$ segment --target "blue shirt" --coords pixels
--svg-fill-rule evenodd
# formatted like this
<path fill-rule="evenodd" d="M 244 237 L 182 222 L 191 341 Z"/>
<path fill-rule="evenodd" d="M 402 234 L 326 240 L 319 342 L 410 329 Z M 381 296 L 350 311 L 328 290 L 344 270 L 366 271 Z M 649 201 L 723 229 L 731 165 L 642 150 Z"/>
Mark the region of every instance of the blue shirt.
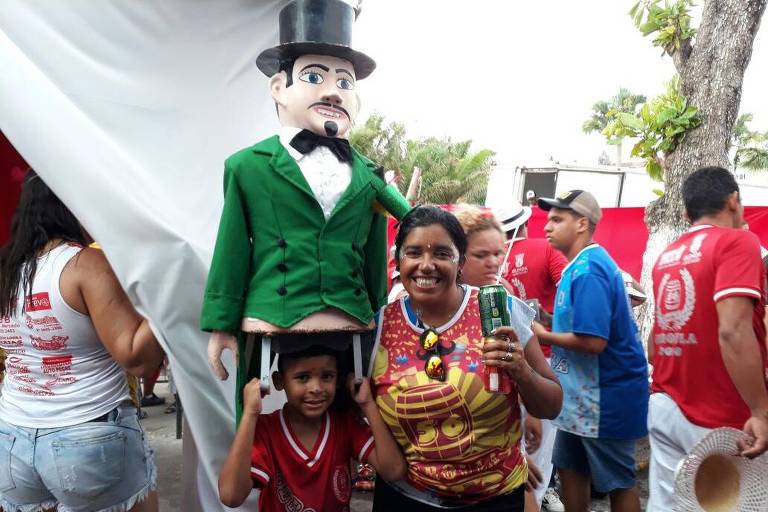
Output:
<path fill-rule="evenodd" d="M 596 336 L 607 340 L 606 348 L 599 354 L 575 351 L 552 345 L 551 366 L 560 379 L 564 394 L 562 412 L 553 422 L 562 430 L 585 437 L 615 439 L 636 439 L 647 435 L 648 384 L 648 367 L 620 270 L 605 250 L 598 245 L 594 244 L 583 249 L 564 269 L 556 294 L 552 331 Z"/>

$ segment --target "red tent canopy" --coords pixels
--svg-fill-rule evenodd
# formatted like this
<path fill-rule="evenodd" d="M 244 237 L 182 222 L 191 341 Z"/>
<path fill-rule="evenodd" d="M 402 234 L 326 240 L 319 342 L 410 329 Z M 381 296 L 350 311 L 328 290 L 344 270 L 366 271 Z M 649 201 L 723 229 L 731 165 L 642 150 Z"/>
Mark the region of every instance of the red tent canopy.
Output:
<path fill-rule="evenodd" d="M 642 259 L 648 237 L 648 232 L 644 222 L 644 208 L 604 208 L 602 218 L 595 233 L 595 240 L 605 248 L 621 268 L 631 274 L 639 280 L 642 267 Z M 745 207 L 744 216 L 749 225 L 750 230 L 760 238 L 762 245 L 768 247 L 768 207 Z M 547 212 L 535 207 L 528 226 L 528 235 L 532 238 L 543 238 Z M 396 232 L 394 219 L 390 219 L 389 242 L 394 244 L 394 237 Z"/>

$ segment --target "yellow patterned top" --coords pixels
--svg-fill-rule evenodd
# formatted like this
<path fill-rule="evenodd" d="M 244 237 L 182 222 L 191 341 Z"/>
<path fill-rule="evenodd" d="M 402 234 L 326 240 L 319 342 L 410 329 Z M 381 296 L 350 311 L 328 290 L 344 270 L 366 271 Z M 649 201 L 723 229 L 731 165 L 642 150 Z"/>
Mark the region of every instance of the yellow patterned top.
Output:
<path fill-rule="evenodd" d="M 408 483 L 420 491 L 459 502 L 474 503 L 509 493 L 526 482 L 527 468 L 520 450 L 520 412 L 516 387 L 509 395 L 489 392 L 485 389 L 480 347 L 481 335 L 479 312 L 476 299 L 477 289 L 467 294 L 461 310 L 451 322 L 438 329 L 440 353 L 448 370 L 444 382 L 430 379 L 423 369 L 428 356 L 421 347 L 419 336 L 423 331 L 409 319 L 408 300 L 401 300 L 386 307 L 379 318 L 380 332 L 374 357 L 372 377 L 378 405 L 385 421 L 403 450 L 409 464 Z"/>

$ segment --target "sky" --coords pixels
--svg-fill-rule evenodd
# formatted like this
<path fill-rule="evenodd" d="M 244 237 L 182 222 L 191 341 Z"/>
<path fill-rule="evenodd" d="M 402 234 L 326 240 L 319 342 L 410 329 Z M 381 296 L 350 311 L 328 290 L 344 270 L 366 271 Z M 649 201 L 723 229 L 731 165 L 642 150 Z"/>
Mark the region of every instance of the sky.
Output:
<path fill-rule="evenodd" d="M 603 150 L 613 159 L 615 152 L 599 134 L 583 135 L 581 128 L 596 101 L 613 97 L 622 86 L 650 98 L 664 91 L 664 84 L 675 73 L 673 64 L 637 30 L 628 14 L 634 0 L 603 0 L 527 2 L 513 2 L 498 0 L 363 0 L 363 10 L 355 28 L 354 46 L 377 60 L 377 69 L 370 77 L 357 83 L 363 106 L 357 122 L 363 122 L 373 111 L 383 114 L 387 120 L 405 123 L 409 137 L 448 136 L 455 140 L 473 139 L 476 148 L 484 147 L 496 151 L 498 163 L 543 163 L 551 157 L 560 162 L 594 165 Z M 768 131 L 768 24 L 765 19 L 759 33 L 745 78 L 740 112 L 751 112 L 755 117 L 752 128 Z"/>

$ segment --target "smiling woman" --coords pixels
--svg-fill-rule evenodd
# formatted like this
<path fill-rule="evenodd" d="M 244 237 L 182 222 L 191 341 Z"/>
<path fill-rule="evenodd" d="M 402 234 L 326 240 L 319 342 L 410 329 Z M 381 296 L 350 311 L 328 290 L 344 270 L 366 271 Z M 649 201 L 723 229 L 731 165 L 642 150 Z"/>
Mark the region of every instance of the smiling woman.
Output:
<path fill-rule="evenodd" d="M 543 417 L 555 417 L 561 408 L 562 393 L 530 329 L 533 312 L 519 300 L 508 299 L 513 326 L 497 328 L 496 337 L 483 340 L 476 289 L 457 282 L 461 268 L 466 266 L 467 241 L 461 225 L 453 215 L 434 206 L 423 206 L 415 209 L 401 221 L 395 244 L 397 266 L 408 296 L 383 308 L 377 316 L 378 330 L 370 371 L 377 404 L 385 421 L 405 453 L 409 468 L 406 480 L 393 483 L 377 482 L 373 510 L 440 510 L 446 508 L 478 511 L 523 510 L 523 490 L 526 479 L 526 467 L 520 449 L 520 398 L 528 409 Z M 509 394 L 488 392 L 483 381 L 484 364 L 505 371 L 516 384 Z"/>

